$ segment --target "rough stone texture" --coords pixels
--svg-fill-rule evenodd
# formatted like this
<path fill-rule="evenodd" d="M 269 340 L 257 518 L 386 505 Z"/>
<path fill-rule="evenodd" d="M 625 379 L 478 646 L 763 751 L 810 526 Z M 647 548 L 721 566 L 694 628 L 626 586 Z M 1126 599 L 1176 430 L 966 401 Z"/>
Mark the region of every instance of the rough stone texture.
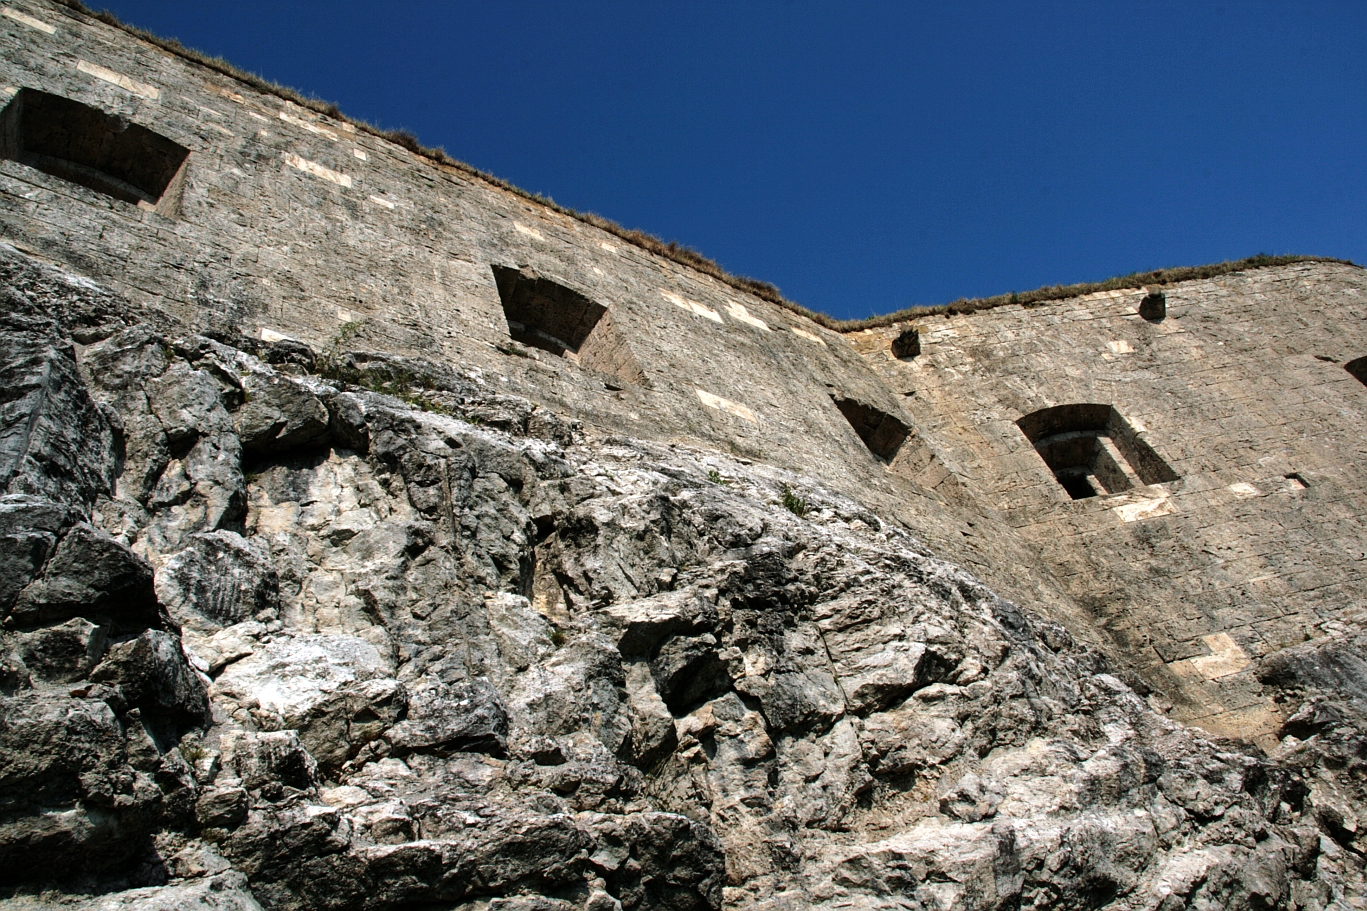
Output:
<path fill-rule="evenodd" d="M 258 613 L 272 611 L 278 606 L 278 579 L 266 549 L 232 531 L 221 530 L 192 536 L 186 548 L 168 557 L 156 573 L 155 588 L 158 599 L 182 627 L 212 634 L 220 629 L 255 617 Z"/>
<path fill-rule="evenodd" d="M 345 418 L 345 429 L 207 476 L 193 495 L 208 503 L 243 484 L 236 527 L 171 534 L 184 503 L 150 496 L 146 461 L 128 459 L 89 514 L 143 553 L 78 520 L 61 541 L 99 542 L 111 590 L 130 573 L 154 610 L 26 615 L 3 634 L 14 672 L 0 704 L 0 846 L 12 908 L 55 896 L 83 908 L 395 908 L 422 905 L 547 908 L 1136 907 L 1330 908 L 1360 891 L 1362 698 L 1359 643 L 1289 652 L 1260 669 L 1266 685 L 1302 701 L 1274 755 L 1205 738 L 1158 713 L 1111 672 L 1106 657 L 1057 626 L 1020 610 L 861 505 L 800 476 L 694 447 L 603 437 L 549 421 L 493 430 L 474 415 L 532 412 L 500 392 L 484 399 L 469 376 L 441 410 L 285 373 L 238 349 L 132 326 L 84 349 L 84 362 L 147 363 L 118 379 L 72 379 L 92 401 L 164 401 L 159 426 L 178 423 L 181 449 L 209 437 L 242 460 L 231 371 L 302 390 Z M 76 571 L 58 545 L 30 585 L 56 586 Z M 806 508 L 783 504 L 799 488 Z"/>
<path fill-rule="evenodd" d="M 0 907 L 299 909 L 1146 909 L 1342 909 L 1360 906 L 1367 834 L 1367 642 L 1360 623 L 1359 382 L 1340 365 L 1361 353 L 1361 270 L 1301 265 L 1164 288 L 1163 319 L 1125 293 L 840 336 L 509 194 L 171 56 L 56 4 L 15 0 L 0 19 L 3 85 L 53 92 L 153 129 L 191 151 L 155 212 L 7 159 L 0 163 L 0 358 L 8 383 L 0 433 Z M 1137 485 L 1116 461 L 1117 494 L 1070 501 L 1016 421 L 1045 407 L 1099 405 L 1120 461 L 1149 447 L 1178 480 Z M 513 340 L 493 268 L 509 266 L 602 307 L 613 350 L 573 358 Z"/>
<path fill-rule="evenodd" d="M 400 147 L 140 44 L 115 29 L 39 0 L 15 0 L 13 8 L 56 29 L 53 35 L 0 16 L 0 84 L 40 89 L 125 117 L 189 149 L 176 217 L 147 210 L 10 160 L 0 160 L 0 238 L 111 286 L 171 325 L 248 346 L 281 368 L 362 368 L 368 382 L 414 398 L 456 364 L 487 386 L 480 394 L 493 414 L 471 416 L 536 424 L 555 412 L 634 439 L 687 440 L 821 479 L 911 529 L 939 553 L 971 566 L 1004 595 L 1082 617 L 1072 599 L 1017 538 L 987 519 L 927 446 L 914 438 L 902 444 L 895 473 L 867 448 L 835 402 L 837 398 L 906 423 L 905 401 L 878 378 L 840 336 L 790 312 L 455 170 L 432 165 Z M 221 498 L 204 502 L 195 493 L 205 477 L 237 459 L 211 431 L 187 454 L 173 443 L 211 382 L 229 385 L 234 414 L 194 416 L 202 431 L 238 423 L 248 456 L 317 439 L 319 413 L 307 390 L 230 364 L 203 342 L 187 359 L 202 376 L 184 402 L 118 401 L 130 461 L 143 467 L 120 481 L 180 507 L 144 533 L 163 552 L 197 532 L 230 527 L 240 507 L 232 484 L 214 477 Z M 602 306 L 620 350 L 602 356 L 608 372 L 513 340 L 497 286 L 495 265 L 542 278 Z M 109 341 L 93 377 L 113 391 L 131 375 L 166 369 L 165 354 L 126 337 Z M 90 338 L 120 324 L 93 301 L 80 312 Z M 155 99 L 94 75 L 82 60 L 157 91 Z M 520 416 L 508 413 L 498 395 L 531 403 Z M 300 166 L 312 164 L 344 177 L 347 186 Z M 972 536 L 965 536 L 964 512 L 976 521 Z M 373 372 L 377 352 L 393 366 Z M 339 414 L 325 401 L 334 435 Z M 395 355 L 427 361 L 416 368 Z"/>
<path fill-rule="evenodd" d="M 912 362 L 893 358 L 890 348 L 904 325 L 850 336 L 894 389 L 916 390 L 906 407 L 944 465 L 971 483 L 1108 632 L 1127 659 L 1175 704 L 1174 714 L 1222 735 L 1258 738 L 1269 749 L 1289 710 L 1275 687 L 1260 686 L 1258 664 L 1306 641 L 1328 642 L 1360 629 L 1367 507 L 1360 468 L 1367 390 L 1343 365 L 1366 350 L 1367 281 L 1359 268 L 1331 265 L 1298 265 L 1185 283 L 1166 289 L 1166 318 L 1151 322 L 1138 313 L 1144 291 L 1110 292 L 1034 308 L 1006 307 L 921 325 L 922 353 Z M 1172 469 L 1178 479 L 1081 500 L 1070 500 L 1014 421 L 1043 407 L 1083 402 L 1109 404 Z"/>
<path fill-rule="evenodd" d="M 175 885 L 133 889 L 81 901 L 61 902 L 60 907 L 78 911 L 261 911 L 261 906 L 251 894 L 242 875 L 231 871 Z M 34 911 L 54 907 L 50 897 L 39 899 L 18 897 L 0 901 L 2 911 Z"/>

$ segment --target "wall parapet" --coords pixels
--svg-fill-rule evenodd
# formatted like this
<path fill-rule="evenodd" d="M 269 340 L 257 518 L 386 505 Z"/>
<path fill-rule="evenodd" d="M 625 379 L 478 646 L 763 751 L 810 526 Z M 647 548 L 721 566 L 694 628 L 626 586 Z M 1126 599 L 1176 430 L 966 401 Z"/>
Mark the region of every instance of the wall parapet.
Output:
<path fill-rule="evenodd" d="M 1258 268 L 1304 262 L 1328 262 L 1357 266 L 1349 260 L 1315 256 L 1258 254 L 1244 259 L 1200 266 L 1173 267 L 1125 275 L 1097 282 L 1046 286 L 1026 292 L 1015 292 L 983 298 L 961 298 L 943 305 L 919 306 L 865 319 L 843 320 L 786 298 L 774 283 L 729 272 L 703 253 L 674 241 L 665 241 L 639 229 L 627 228 L 604 216 L 567 207 L 541 194 L 532 192 L 451 156 L 443 148 L 426 146 L 413 134 L 404 130 L 387 130 L 346 114 L 334 103 L 312 97 L 237 67 L 221 58 L 203 53 L 124 22 L 110 12 L 92 10 L 79 0 L 50 0 L 75 13 L 119 29 L 175 55 L 322 115 L 346 124 L 401 147 L 439 167 L 447 167 L 555 212 L 605 231 L 634 246 L 693 269 L 838 332 L 847 333 L 927 316 L 967 313 L 1012 304 L 1038 306 L 1099 291 L 1140 288 L 1147 285 L 1166 284 Z"/>

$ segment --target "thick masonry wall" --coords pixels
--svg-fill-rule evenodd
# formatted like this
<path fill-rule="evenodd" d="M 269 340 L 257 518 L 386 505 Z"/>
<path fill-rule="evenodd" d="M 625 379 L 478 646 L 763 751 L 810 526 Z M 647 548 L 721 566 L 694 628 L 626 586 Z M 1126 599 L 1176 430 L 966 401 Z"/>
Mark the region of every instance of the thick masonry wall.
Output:
<path fill-rule="evenodd" d="M 349 345 L 436 359 L 482 372 L 488 380 L 611 429 L 643 436 L 704 440 L 780 464 L 817 468 L 822 476 L 849 474 L 851 438 L 827 388 L 891 411 L 899 406 L 838 336 L 790 313 L 613 237 L 349 126 L 241 85 L 64 9 L 36 2 L 10 5 L 53 32 L 0 16 L 0 76 L 7 101 L 21 88 L 37 89 L 117 115 L 191 149 L 173 217 L 86 188 L 11 159 L 0 162 L 0 187 L 6 211 L 0 237 L 16 246 L 77 269 L 200 330 L 224 328 L 293 337 L 324 350 L 349 323 Z M 512 344 L 492 270 L 494 265 L 514 267 L 568 287 L 610 310 L 613 324 L 646 377 L 634 384 L 578 367 L 553 354 Z"/>
<path fill-rule="evenodd" d="M 920 440 L 906 440 L 892 466 L 869 451 L 834 401 L 857 401 L 905 423 L 901 402 L 842 337 L 796 314 L 469 175 L 135 39 L 126 32 L 41 0 L 13 0 L 0 20 L 0 104 L 26 90 L 60 96 L 154 132 L 190 152 L 166 196 L 154 203 L 131 203 L 45 171 L 13 153 L 0 159 L 0 241 L 106 284 L 190 330 L 294 338 L 324 351 L 345 340 L 348 349 L 417 356 L 455 366 L 498 388 L 583 420 L 596 430 L 718 449 L 814 477 L 902 522 L 937 552 L 974 568 L 1004 594 L 1068 618 L 1076 611 L 1051 574 L 1038 572 L 1018 538 L 1002 523 L 987 518 Z M 495 265 L 552 282 L 607 309 L 608 339 L 587 341 L 582 361 L 611 369 L 603 373 L 512 339 L 494 274 Z M 999 573 L 1004 553 L 1013 569 Z"/>
<path fill-rule="evenodd" d="M 1143 292 L 1112 292 L 1028 309 L 1009 307 L 844 335 L 463 172 L 249 86 L 45 0 L 6 0 L 0 21 L 0 241 L 110 286 L 166 318 L 165 331 L 225 332 L 426 358 L 585 422 L 593 430 L 724 451 L 816 479 L 912 529 L 936 554 L 967 566 L 1000 592 L 1106 646 L 1175 701 L 1178 714 L 1225 734 L 1264 734 L 1278 715 L 1253 677 L 1258 657 L 1309 637 L 1331 635 L 1359 609 L 1366 540 L 1361 470 L 1367 388 L 1341 365 L 1367 354 L 1367 279 L 1361 269 L 1320 263 L 1265 269 L 1166 288 L 1167 317 L 1139 316 Z M 1078 405 L 1034 422 L 1035 444 L 1016 422 L 1045 408 Z M 160 156 L 155 170 L 125 160 L 138 143 Z M 1073 500 L 1054 472 L 1078 489 L 1096 483 L 1101 495 Z M 919 349 L 905 338 L 892 348 L 909 324 L 919 329 Z"/>
<path fill-rule="evenodd" d="M 850 337 L 895 391 L 904 393 L 913 422 L 950 470 L 991 503 L 1164 691 L 1179 696 L 1178 713 L 1216 731 L 1234 734 L 1270 729 L 1276 712 L 1254 680 L 1255 660 L 1288 645 L 1339 633 L 1361 613 L 1367 539 L 1363 460 L 1367 452 L 1367 388 L 1342 366 L 1367 351 L 1367 273 L 1349 265 L 1301 264 L 1167 287 L 1167 317 L 1151 322 L 1137 313 L 1144 292 L 1111 292 L 1034 308 L 1009 307 L 854 334 Z M 1041 409 L 1077 402 L 1110 405 L 1178 476 L 1176 480 L 1072 500 L 1016 421 Z M 893 358 L 890 343 L 911 325 L 920 330 L 921 352 L 911 360 Z"/>

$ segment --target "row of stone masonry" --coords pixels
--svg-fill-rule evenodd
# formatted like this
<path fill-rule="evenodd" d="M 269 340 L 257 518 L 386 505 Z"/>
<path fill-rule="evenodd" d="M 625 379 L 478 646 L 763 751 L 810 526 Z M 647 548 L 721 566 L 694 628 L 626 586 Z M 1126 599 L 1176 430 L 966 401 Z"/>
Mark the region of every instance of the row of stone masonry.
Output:
<path fill-rule="evenodd" d="M 888 347 L 903 326 L 852 339 L 896 391 L 917 393 L 909 399 L 913 420 L 951 470 L 988 500 L 1157 684 L 1180 698 L 1179 714 L 1226 734 L 1274 731 L 1276 712 L 1255 680 L 1258 659 L 1311 637 L 1333 636 L 1364 595 L 1363 557 L 1367 552 L 1367 507 L 1362 474 L 1367 398 L 1357 367 L 1367 344 L 1361 327 L 1367 289 L 1361 269 L 1337 264 L 1304 264 L 1249 272 L 1166 288 L 1166 319 L 1146 321 L 1136 312 L 1143 295 L 1133 292 L 921 322 L 921 350 L 913 360 L 891 358 Z M 1180 477 L 1074 501 L 1022 425 L 1031 413 L 1079 402 L 1107 402 Z"/>
<path fill-rule="evenodd" d="M 113 120 L 138 126 L 187 152 L 174 173 L 175 149 L 133 130 L 133 137 L 162 151 L 160 172 L 125 171 L 119 184 L 8 148 L 0 158 L 0 238 L 101 282 L 199 332 L 248 330 L 268 339 L 296 338 L 324 351 L 345 335 L 350 346 L 455 365 L 494 386 L 615 433 L 714 447 L 802 474 L 856 497 L 912 530 L 934 550 L 979 572 L 1003 595 L 1063 617 L 1071 602 L 1007 526 L 985 519 L 982 507 L 913 428 L 903 404 L 840 335 L 711 278 L 390 143 L 130 39 L 127 34 L 42 0 L 5 0 L 2 8 L 52 27 L 51 33 L 11 16 L 0 16 L 0 79 L 13 125 L 21 126 L 24 109 L 98 133 Z M 569 299 L 574 319 L 555 321 L 544 302 Z"/>
<path fill-rule="evenodd" d="M 824 391 L 832 387 L 888 413 L 896 407 L 830 333 L 758 300 L 740 300 L 734 290 L 459 173 L 416 158 L 401 148 L 150 49 L 130 46 L 127 36 L 61 8 L 30 0 L 5 6 L 5 116 L 17 141 L 0 162 L 0 179 L 15 205 L 2 230 L 18 246 L 73 265 L 195 325 L 255 323 L 267 337 L 294 336 L 323 346 L 349 323 L 365 321 L 368 344 L 493 369 L 540 398 L 611 426 L 637 414 L 631 430 L 650 432 L 638 415 L 649 412 L 661 429 L 692 435 L 738 437 L 751 452 L 795 453 L 794 464 L 809 464 L 813 440 L 825 446 L 816 461 L 827 468 L 849 460 L 849 432 Z M 527 329 L 496 291 L 488 265 L 513 262 L 600 301 L 613 315 L 612 325 Z M 531 346 L 594 368 L 586 372 L 506 354 L 509 331 L 551 343 Z M 649 374 L 655 395 L 627 387 L 605 397 L 597 372 L 629 383 Z M 808 399 L 789 408 L 772 391 L 801 384 Z M 721 423 L 698 417 L 700 408 L 725 417 Z M 733 330 L 707 337 L 707 326 Z"/>
<path fill-rule="evenodd" d="M 253 325 L 266 337 L 299 337 L 323 345 L 344 326 L 363 322 L 375 346 L 488 369 L 515 390 L 613 429 L 721 443 L 756 457 L 815 474 L 837 486 L 895 497 L 955 484 L 954 510 L 982 517 L 997 509 L 1024 542 L 1048 541 L 1042 561 L 1081 599 L 1111 597 L 1133 579 L 1110 564 L 1077 573 L 1078 554 L 1092 556 L 1116 545 L 1112 531 L 1053 540 L 1072 493 L 1104 493 L 1112 520 L 1151 527 L 1194 496 L 1194 477 L 1227 471 L 1250 446 L 1243 436 L 1189 443 L 1170 418 L 1219 420 L 1233 402 L 1248 403 L 1250 384 L 1222 382 L 1254 348 L 1193 342 L 1180 326 L 1201 311 L 1185 285 L 1162 295 L 1115 294 L 1033 310 L 1020 321 L 1011 313 L 946 320 L 922 332 L 885 339 L 873 362 L 884 384 L 837 337 L 758 300 L 742 302 L 711 279 L 610 241 L 599 231 L 411 157 L 407 152 L 291 105 L 273 102 L 158 52 L 133 50 L 86 22 L 74 39 L 59 32 L 71 15 L 28 1 L 3 18 L 27 37 L 1 47 L 8 81 L 1 182 L 16 206 L 2 227 L 8 237 L 198 321 L 217 315 L 225 325 Z M 1260 422 L 1289 432 L 1328 416 L 1301 397 L 1299 426 L 1282 412 Z M 990 573 L 1002 561 L 966 542 L 953 554 Z M 983 320 L 1003 327 L 1004 338 L 990 344 L 963 330 Z M 932 517 L 923 503 L 914 519 L 933 534 L 963 517 Z M 115 135 L 139 154 L 102 159 Z M 1064 335 L 1096 330 L 1107 337 L 1069 346 Z M 1144 397 L 1127 396 L 1145 372 L 1155 378 Z M 1287 369 L 1283 405 L 1303 389 Z M 1171 497 L 1126 493 L 1169 486 Z M 51 38 L 52 48 L 36 55 L 31 48 Z"/>

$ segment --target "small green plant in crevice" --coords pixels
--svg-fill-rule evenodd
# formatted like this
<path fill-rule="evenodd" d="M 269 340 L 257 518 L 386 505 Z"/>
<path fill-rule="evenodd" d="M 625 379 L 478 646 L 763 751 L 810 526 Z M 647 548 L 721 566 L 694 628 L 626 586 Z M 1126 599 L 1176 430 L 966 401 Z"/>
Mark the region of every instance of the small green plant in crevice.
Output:
<path fill-rule="evenodd" d="M 316 360 L 316 370 L 319 376 L 329 379 L 361 385 L 359 379 L 360 371 L 347 363 L 346 350 L 362 329 L 364 320 L 351 320 L 343 323 Z"/>
<path fill-rule="evenodd" d="M 181 741 L 179 745 L 179 749 L 182 756 L 187 762 L 193 765 L 209 755 L 209 750 L 201 741 L 193 740 L 187 738 Z"/>
<path fill-rule="evenodd" d="M 549 635 L 550 640 L 556 648 L 563 646 L 567 637 L 563 630 L 557 628 L 553 628 Z"/>
<path fill-rule="evenodd" d="M 789 485 L 784 484 L 782 488 L 782 503 L 783 507 L 795 515 L 801 517 L 805 516 L 808 512 L 809 508 L 807 501 L 796 494 Z"/>
<path fill-rule="evenodd" d="M 495 349 L 507 355 L 530 359 L 534 359 L 534 356 L 520 343 L 512 342 L 495 345 Z"/>
<path fill-rule="evenodd" d="M 725 486 L 730 486 L 734 483 L 732 480 L 723 476 L 715 469 L 708 470 L 708 480 L 714 484 Z"/>
<path fill-rule="evenodd" d="M 363 319 L 349 320 L 342 323 L 337 334 L 338 346 L 344 345 L 358 335 L 362 329 L 366 321 Z"/>
<path fill-rule="evenodd" d="M 420 392 L 404 391 L 398 395 L 409 405 L 425 412 L 451 417 L 456 416 L 456 411 L 445 405 L 432 399 Z"/>

